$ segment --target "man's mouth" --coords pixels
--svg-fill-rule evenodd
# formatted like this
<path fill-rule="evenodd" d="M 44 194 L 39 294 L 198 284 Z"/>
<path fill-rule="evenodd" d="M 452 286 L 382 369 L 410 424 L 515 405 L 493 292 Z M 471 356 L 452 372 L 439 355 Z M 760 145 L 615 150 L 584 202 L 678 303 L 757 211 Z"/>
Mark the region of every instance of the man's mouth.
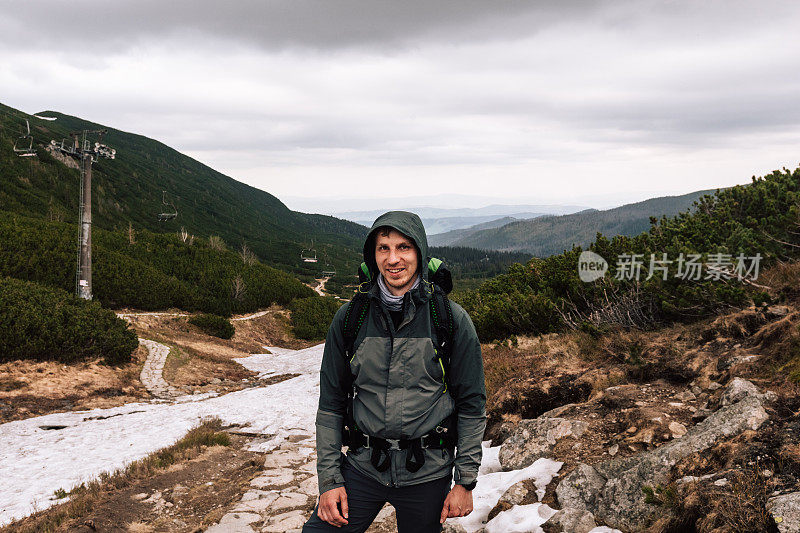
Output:
<path fill-rule="evenodd" d="M 396 269 L 387 269 L 388 272 L 392 274 L 397 274 L 404 270 L 404 268 L 398 268 Z"/>

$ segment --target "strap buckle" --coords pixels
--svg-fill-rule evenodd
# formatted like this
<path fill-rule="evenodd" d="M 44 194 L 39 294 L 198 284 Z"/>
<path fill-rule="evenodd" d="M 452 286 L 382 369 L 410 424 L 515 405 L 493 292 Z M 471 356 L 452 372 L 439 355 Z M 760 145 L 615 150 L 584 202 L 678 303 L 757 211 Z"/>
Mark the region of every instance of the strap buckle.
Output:
<path fill-rule="evenodd" d="M 387 444 L 389 444 L 388 450 L 400 450 L 401 448 L 400 443 L 400 439 L 384 439 Z"/>

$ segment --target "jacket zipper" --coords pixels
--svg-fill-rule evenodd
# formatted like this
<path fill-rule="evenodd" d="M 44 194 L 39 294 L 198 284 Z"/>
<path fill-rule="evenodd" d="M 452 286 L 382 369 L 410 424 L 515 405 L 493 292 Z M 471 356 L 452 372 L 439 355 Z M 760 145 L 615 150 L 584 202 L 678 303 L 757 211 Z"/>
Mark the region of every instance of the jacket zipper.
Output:
<path fill-rule="evenodd" d="M 390 337 L 390 352 L 389 371 L 390 369 L 391 360 L 394 350 L 394 335 L 393 328 L 394 326 L 383 305 L 379 302 L 378 304 L 381 309 L 381 315 L 383 319 L 384 325 Z M 395 458 L 394 450 L 387 450 L 387 454 L 389 454 L 390 466 L 389 472 L 390 474 L 390 482 L 387 486 L 397 487 L 397 480 L 394 457 Z M 387 372 L 387 377 L 386 390 L 389 391 L 389 375 Z"/>

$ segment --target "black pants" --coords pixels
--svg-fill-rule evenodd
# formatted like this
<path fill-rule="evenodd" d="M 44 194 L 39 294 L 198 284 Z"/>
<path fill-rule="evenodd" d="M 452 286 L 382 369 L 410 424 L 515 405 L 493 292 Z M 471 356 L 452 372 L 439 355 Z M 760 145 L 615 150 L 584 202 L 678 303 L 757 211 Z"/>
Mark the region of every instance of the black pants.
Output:
<path fill-rule="evenodd" d="M 302 529 L 303 533 L 323 532 L 356 533 L 363 533 L 371 524 L 385 503 L 388 502 L 395 508 L 399 533 L 440 533 L 442 528 L 439 522 L 443 505 L 450 488 L 451 478 L 447 477 L 420 484 L 403 487 L 387 487 L 357 471 L 344 460 L 342 468 L 349 510 L 348 524 L 339 528 L 321 520 L 317 515 L 318 507 Z"/>

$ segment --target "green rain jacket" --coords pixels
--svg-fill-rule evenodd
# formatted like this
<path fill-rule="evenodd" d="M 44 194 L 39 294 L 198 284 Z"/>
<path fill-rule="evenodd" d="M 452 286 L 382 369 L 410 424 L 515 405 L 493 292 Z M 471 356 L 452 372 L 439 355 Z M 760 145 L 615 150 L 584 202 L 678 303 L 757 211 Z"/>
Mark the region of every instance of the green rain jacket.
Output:
<path fill-rule="evenodd" d="M 317 468 L 320 493 L 345 485 L 340 468 L 345 459 L 356 469 L 386 486 L 395 487 L 414 485 L 448 476 L 453 475 L 456 483 L 467 485 L 476 479 L 482 455 L 481 442 L 486 424 L 484 375 L 480 344 L 469 315 L 458 304 L 451 302 L 455 328 L 451 358 L 447 377 L 435 353 L 432 339 L 435 335 L 428 301 L 433 291 L 427 277 L 427 238 L 420 218 L 414 213 L 395 211 L 384 214 L 375 221 L 364 245 L 364 259 L 375 279 L 379 275 L 374 256 L 374 232 L 380 226 L 391 226 L 414 240 L 420 255 L 419 265 L 423 278 L 418 286 L 404 295 L 404 315 L 396 329 L 382 300 L 377 282 L 369 287 L 369 314 L 358 332 L 351 361 L 345 355 L 343 328 L 346 304 L 337 311 L 327 335 L 320 373 L 320 400 L 316 418 Z M 350 450 L 343 460 L 341 437 L 349 383 L 354 383 L 353 417 L 359 428 L 369 435 L 389 439 L 416 439 L 426 434 L 456 410 L 458 439 L 454 457 L 450 450 L 425 449 L 425 465 L 413 474 L 405 468 L 407 450 L 390 450 L 391 465 L 384 473 L 376 470 L 370 461 L 371 449 Z"/>

